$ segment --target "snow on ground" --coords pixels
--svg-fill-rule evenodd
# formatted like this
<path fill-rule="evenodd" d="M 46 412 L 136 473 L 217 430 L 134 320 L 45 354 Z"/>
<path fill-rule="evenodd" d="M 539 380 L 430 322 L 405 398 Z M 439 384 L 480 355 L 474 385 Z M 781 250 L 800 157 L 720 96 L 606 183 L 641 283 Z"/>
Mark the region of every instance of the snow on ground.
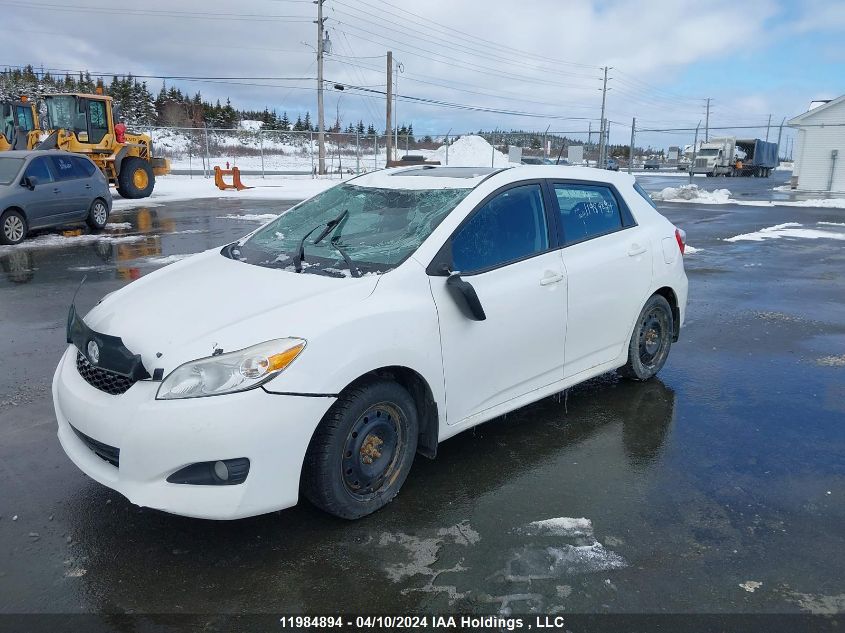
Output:
<path fill-rule="evenodd" d="M 651 194 L 652 199 L 656 201 L 681 202 L 693 202 L 703 204 L 726 204 L 730 202 L 730 191 L 726 189 L 717 189 L 713 191 L 708 191 L 700 188 L 694 184 L 690 184 L 679 187 L 668 187 L 659 192 Z"/>
<path fill-rule="evenodd" d="M 779 200 L 773 201 L 757 201 L 731 200 L 730 202 L 740 205 L 749 206 L 762 206 L 773 207 L 778 206 L 801 207 L 834 208 L 840 208 L 845 209 L 845 197 L 841 198 L 833 198 L 815 199 L 783 201 Z"/>
<path fill-rule="evenodd" d="M 723 239 L 727 242 L 752 241 L 760 242 L 769 239 L 779 239 L 785 237 L 811 239 L 824 239 L 845 240 L 845 232 L 836 232 L 818 229 L 819 228 L 803 228 L 802 223 L 789 222 L 761 229 L 755 232 L 743 234 L 728 238 Z M 818 222 L 817 225 L 829 225 L 829 223 Z"/>
<path fill-rule="evenodd" d="M 693 247 L 689 245 L 685 245 L 684 254 L 686 255 L 690 255 L 698 253 L 702 251 L 702 249 L 700 249 Z"/>
<path fill-rule="evenodd" d="M 143 240 L 147 237 L 143 235 L 120 236 L 104 234 L 46 234 L 27 240 L 15 245 L 0 246 L 0 256 L 18 250 L 61 248 L 104 241 L 113 243 L 130 242 Z"/>
<path fill-rule="evenodd" d="M 135 199 L 124 199 L 113 192 L 113 210 L 118 210 L 140 207 L 154 207 L 166 202 L 211 198 L 259 199 L 300 200 L 308 198 L 342 182 L 340 179 L 313 179 L 309 176 L 304 177 L 286 176 L 269 176 L 263 179 L 259 176 L 242 176 L 245 185 L 253 187 L 242 191 L 232 190 L 221 191 L 214 184 L 213 178 L 206 179 L 198 176 L 192 178 L 188 176 L 170 175 L 157 178 L 153 193 L 149 198 Z"/>
<path fill-rule="evenodd" d="M 226 219 L 239 220 L 264 223 L 278 218 L 278 214 L 228 214 L 223 216 L 218 216 L 218 219 Z"/>

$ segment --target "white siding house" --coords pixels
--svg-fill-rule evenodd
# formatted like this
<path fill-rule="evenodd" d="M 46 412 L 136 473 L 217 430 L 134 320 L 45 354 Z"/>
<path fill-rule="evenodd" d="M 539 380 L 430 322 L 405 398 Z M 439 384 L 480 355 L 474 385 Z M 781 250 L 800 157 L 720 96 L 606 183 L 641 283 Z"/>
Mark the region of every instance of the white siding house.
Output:
<path fill-rule="evenodd" d="M 787 125 L 798 129 L 794 158 L 794 169 L 790 185 L 795 189 L 807 191 L 827 191 L 845 193 L 845 95 L 820 105 L 790 120 Z"/>

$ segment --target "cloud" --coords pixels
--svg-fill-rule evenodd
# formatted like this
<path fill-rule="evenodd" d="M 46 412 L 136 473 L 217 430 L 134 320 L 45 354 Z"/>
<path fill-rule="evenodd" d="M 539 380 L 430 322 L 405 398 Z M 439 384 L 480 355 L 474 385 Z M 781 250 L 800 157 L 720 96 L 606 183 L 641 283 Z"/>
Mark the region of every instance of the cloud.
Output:
<path fill-rule="evenodd" d="M 393 0 L 327 0 L 324 8 L 334 53 L 325 61 L 326 80 L 382 91 L 385 85 L 384 52 L 390 47 L 405 69 L 399 79 L 400 93 L 441 101 L 541 114 L 540 118 L 511 116 L 399 102 L 398 122 L 413 121 L 416 131 L 472 130 L 480 128 L 587 129 L 587 119 L 598 119 L 601 100 L 600 66 L 613 65 L 609 114 L 622 121 L 645 114 L 654 120 L 698 120 L 702 102 L 677 93 L 672 82 L 697 64 L 729 64 L 735 54 L 771 44 L 765 23 L 780 10 L 773 0 L 649 0 L 637 3 L 626 0 L 534 0 L 525 3 L 512 0 L 435 0 L 410 4 Z M 84 0 L 63 10 L 46 10 L 37 2 L 17 5 L 7 23 L 6 59 L 11 62 L 114 73 L 232 77 L 308 77 L 299 81 L 175 81 L 182 89 L 214 99 L 230 96 L 237 107 L 271 108 L 291 114 L 315 110 L 315 52 L 299 42 L 315 43 L 314 5 L 309 2 L 242 0 L 237 6 L 193 0 L 168 5 L 158 0 L 145 8 L 120 10 L 99 0 Z M 329 90 L 326 96 L 326 120 L 333 121 L 336 108 L 345 122 L 361 120 L 384 124 L 384 97 L 348 89 L 342 92 Z M 830 20 L 840 19 L 841 8 L 818 3 Z M 800 28 L 813 29 L 809 10 Z M 147 79 L 152 89 L 157 89 L 162 80 Z M 90 6 L 103 7 L 100 11 L 79 11 Z"/>

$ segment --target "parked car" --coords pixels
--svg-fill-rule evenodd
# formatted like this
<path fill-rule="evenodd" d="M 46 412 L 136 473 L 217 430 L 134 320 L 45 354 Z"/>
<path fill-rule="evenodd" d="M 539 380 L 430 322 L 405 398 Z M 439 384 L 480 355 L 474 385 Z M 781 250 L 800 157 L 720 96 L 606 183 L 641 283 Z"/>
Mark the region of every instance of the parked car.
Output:
<path fill-rule="evenodd" d="M 606 162 L 606 169 L 612 171 L 619 171 L 619 165 L 618 161 L 614 158 L 608 158 Z"/>
<path fill-rule="evenodd" d="M 662 216 L 632 176 L 576 167 L 465 168 L 428 166 L 390 169 L 359 176 L 307 200 L 238 241 L 176 262 L 104 297 L 86 316 L 72 304 L 68 320 L 67 347 L 52 381 L 60 444 L 80 470 L 139 505 L 195 517 L 232 520 L 296 505 L 300 492 L 322 510 L 350 520 L 372 513 L 393 499 L 406 479 L 416 452 L 434 458 L 439 441 L 612 369 L 634 380 L 648 380 L 662 368 L 684 321 L 688 285 L 683 263 L 685 234 Z"/>
<path fill-rule="evenodd" d="M 0 243 L 9 245 L 21 243 L 31 229 L 49 227 L 84 221 L 94 230 L 102 229 L 107 223 L 111 208 L 112 199 L 106 178 L 91 160 L 84 156 L 61 151 L 34 151 L 6 151 L 0 157 Z"/>
<path fill-rule="evenodd" d="M 655 158 L 650 158 L 645 160 L 643 166 L 644 170 L 659 170 L 661 166 L 660 160 Z"/>

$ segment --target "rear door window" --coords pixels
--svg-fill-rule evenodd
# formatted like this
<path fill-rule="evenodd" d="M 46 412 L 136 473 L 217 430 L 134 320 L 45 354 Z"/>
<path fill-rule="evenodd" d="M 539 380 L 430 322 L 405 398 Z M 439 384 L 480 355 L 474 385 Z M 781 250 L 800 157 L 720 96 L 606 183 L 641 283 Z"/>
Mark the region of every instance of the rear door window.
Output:
<path fill-rule="evenodd" d="M 85 174 L 71 156 L 51 156 L 53 170 L 56 174 L 58 180 L 71 180 L 85 177 Z"/>
<path fill-rule="evenodd" d="M 570 244 L 594 238 L 620 230 L 624 225 L 618 202 L 609 187 L 597 185 L 555 183 L 553 187 L 559 210 L 564 243 Z"/>

